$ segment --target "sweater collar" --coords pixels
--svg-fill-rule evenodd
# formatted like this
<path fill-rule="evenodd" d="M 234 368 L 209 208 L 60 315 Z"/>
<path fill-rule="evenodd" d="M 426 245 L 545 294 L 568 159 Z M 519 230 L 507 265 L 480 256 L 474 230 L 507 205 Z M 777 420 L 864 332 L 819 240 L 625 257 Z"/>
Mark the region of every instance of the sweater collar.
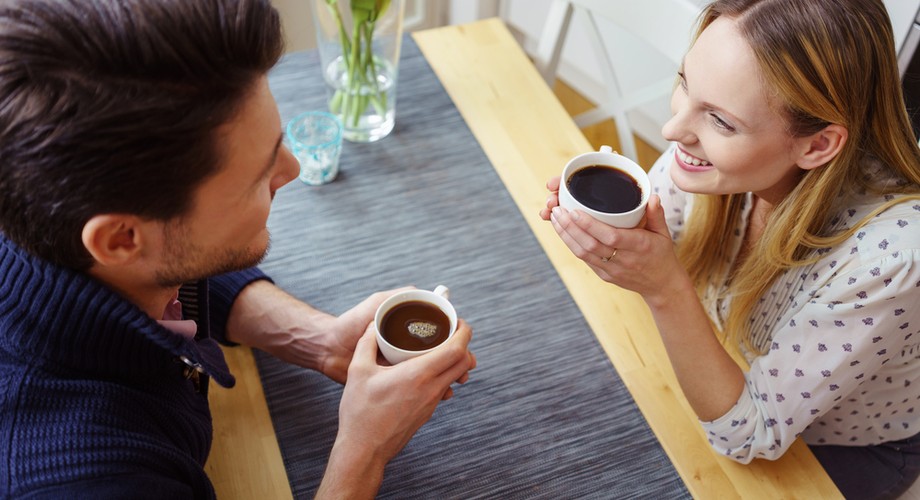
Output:
<path fill-rule="evenodd" d="M 221 386 L 230 387 L 235 384 L 218 345 L 210 338 L 188 339 L 163 327 L 132 303 L 88 275 L 57 266 L 31 255 L 0 234 L 0 350 L 28 359 L 30 364 L 87 373 L 100 377 L 143 380 L 175 372 L 186 364 L 197 364 Z"/>

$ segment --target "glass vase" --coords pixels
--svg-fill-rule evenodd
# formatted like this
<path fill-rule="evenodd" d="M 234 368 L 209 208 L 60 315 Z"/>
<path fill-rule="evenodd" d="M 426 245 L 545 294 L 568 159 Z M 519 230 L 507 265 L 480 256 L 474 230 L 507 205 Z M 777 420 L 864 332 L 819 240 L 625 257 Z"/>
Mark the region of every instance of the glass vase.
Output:
<path fill-rule="evenodd" d="M 319 52 L 330 112 L 338 116 L 343 124 L 343 138 L 353 142 L 374 142 L 388 135 L 394 129 L 396 110 L 396 90 L 405 5 L 405 0 L 311 0 Z"/>

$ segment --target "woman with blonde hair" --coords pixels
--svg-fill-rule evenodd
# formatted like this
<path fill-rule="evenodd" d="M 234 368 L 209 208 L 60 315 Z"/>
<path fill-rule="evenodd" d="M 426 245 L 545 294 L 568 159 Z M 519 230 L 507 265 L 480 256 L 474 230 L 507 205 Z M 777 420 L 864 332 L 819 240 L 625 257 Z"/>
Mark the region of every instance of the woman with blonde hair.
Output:
<path fill-rule="evenodd" d="M 558 208 L 558 177 L 548 181 L 551 194 L 541 215 L 551 223 L 568 247 L 603 279 L 641 294 L 650 308 L 682 388 L 717 452 L 745 464 L 756 458 L 776 459 L 801 435 L 846 497 L 881 498 L 899 496 L 920 474 L 920 302 L 920 149 L 911 129 L 902 96 L 890 21 L 881 0 L 720 0 L 705 7 L 697 35 L 684 60 L 671 102 L 673 116 L 662 129 L 672 145 L 650 170 L 653 192 L 643 226 L 623 230 L 602 224 L 583 213 Z M 743 355 L 750 367 L 741 368 L 733 359 L 732 351 Z"/>

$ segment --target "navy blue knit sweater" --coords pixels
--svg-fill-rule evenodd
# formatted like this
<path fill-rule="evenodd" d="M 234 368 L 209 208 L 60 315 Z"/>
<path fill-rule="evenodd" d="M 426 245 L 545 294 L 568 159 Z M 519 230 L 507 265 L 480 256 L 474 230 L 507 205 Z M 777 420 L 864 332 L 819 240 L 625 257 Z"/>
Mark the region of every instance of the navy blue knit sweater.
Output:
<path fill-rule="evenodd" d="M 187 379 L 188 370 L 181 357 L 198 364 L 219 384 L 226 387 L 234 385 L 218 345 L 208 334 L 221 339 L 232 301 L 247 283 L 265 276 L 256 269 L 222 276 L 198 283 L 199 336 L 194 340 L 172 333 L 113 291 L 85 275 L 57 267 L 33 257 L 0 234 L 0 498 L 212 498 L 215 492 L 202 468 L 211 446 L 212 426 L 206 392 L 208 376 Z"/>

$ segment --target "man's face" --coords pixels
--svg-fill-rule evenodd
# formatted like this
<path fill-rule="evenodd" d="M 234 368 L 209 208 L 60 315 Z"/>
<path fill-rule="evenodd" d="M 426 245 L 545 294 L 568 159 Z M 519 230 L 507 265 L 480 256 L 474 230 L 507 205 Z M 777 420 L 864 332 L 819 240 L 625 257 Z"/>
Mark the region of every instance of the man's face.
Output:
<path fill-rule="evenodd" d="M 217 174 L 206 180 L 195 192 L 190 212 L 177 219 L 165 223 L 163 231 L 164 261 L 156 272 L 156 279 L 160 286 L 169 287 L 222 273 L 251 267 L 260 262 L 269 248 L 269 234 L 266 224 L 272 200 L 277 190 L 298 175 L 299 167 L 294 157 L 281 143 L 282 129 L 276 103 L 269 89 L 267 79 L 263 76 L 244 102 L 238 115 L 218 130 L 219 142 L 223 148 L 223 162 Z"/>

